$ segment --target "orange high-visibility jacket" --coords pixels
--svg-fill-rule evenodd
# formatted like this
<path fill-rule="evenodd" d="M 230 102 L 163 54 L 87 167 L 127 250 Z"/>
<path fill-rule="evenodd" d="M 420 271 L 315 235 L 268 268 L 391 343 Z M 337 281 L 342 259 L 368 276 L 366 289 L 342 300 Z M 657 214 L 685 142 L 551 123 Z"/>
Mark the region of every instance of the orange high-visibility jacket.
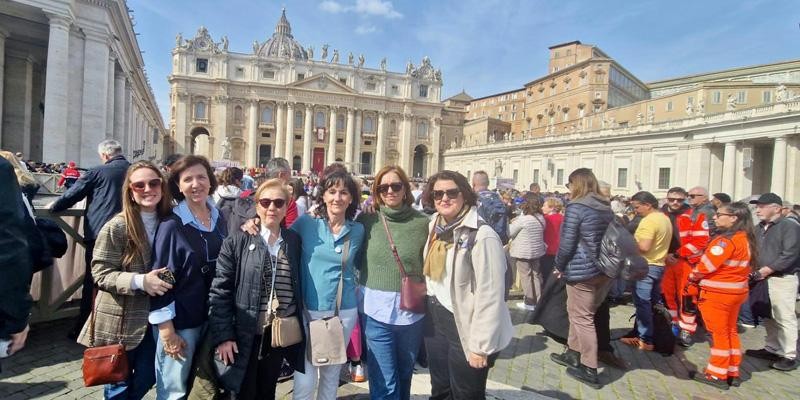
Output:
<path fill-rule="evenodd" d="M 68 167 L 63 170 L 60 179 L 57 184 L 59 186 L 63 186 L 64 182 L 65 184 L 66 179 L 76 179 L 80 178 L 80 172 L 75 168 Z"/>
<path fill-rule="evenodd" d="M 701 288 L 710 291 L 731 294 L 743 294 L 748 292 L 748 276 L 751 271 L 750 264 L 751 255 L 746 233 L 742 231 L 738 231 L 729 238 L 721 235 L 713 239 L 693 271 L 704 275 L 699 284 Z"/>
<path fill-rule="evenodd" d="M 692 208 L 677 216 L 676 223 L 678 229 L 681 246 L 676 252 L 679 257 L 684 258 L 692 264 L 696 264 L 699 260 L 705 250 L 710 238 L 709 219 L 709 213 L 704 212 L 705 205 L 698 208 Z"/>

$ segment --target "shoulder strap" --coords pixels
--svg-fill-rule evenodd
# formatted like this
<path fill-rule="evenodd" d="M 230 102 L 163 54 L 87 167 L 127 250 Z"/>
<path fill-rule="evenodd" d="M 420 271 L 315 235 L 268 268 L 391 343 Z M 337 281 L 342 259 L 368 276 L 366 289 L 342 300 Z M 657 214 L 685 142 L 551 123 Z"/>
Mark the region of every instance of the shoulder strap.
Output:
<path fill-rule="evenodd" d="M 385 217 L 382 213 L 378 212 L 384 228 L 387 237 L 390 244 L 390 247 L 392 252 L 401 274 L 404 277 L 408 276 L 405 269 L 403 264 L 398 254 L 397 249 L 392 236 L 389 229 L 388 224 Z"/>
<path fill-rule="evenodd" d="M 335 316 L 339 316 L 338 315 L 341 305 L 342 296 L 343 288 L 343 281 L 346 270 L 346 266 L 349 254 L 350 242 L 350 236 L 351 235 L 347 234 L 344 239 L 342 254 L 342 270 L 340 275 L 340 279 L 338 284 L 336 301 Z"/>

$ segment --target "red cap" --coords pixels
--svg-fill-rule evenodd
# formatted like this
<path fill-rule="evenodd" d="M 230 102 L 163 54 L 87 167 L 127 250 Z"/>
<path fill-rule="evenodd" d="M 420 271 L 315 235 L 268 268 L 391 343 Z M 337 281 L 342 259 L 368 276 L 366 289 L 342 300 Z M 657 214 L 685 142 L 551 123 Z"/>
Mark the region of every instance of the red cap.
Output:
<path fill-rule="evenodd" d="M 68 163 L 68 167 L 74 168 L 76 165 L 74 161 L 71 161 Z"/>

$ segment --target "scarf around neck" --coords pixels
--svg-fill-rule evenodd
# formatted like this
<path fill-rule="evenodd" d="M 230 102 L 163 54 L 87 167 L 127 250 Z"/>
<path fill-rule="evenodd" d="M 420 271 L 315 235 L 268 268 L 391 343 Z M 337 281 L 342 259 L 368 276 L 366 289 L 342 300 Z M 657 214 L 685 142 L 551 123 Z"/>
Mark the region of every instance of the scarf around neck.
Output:
<path fill-rule="evenodd" d="M 445 267 L 447 251 L 453 246 L 454 240 L 454 229 L 460 225 L 471 208 L 465 205 L 453 221 L 448 224 L 441 216 L 437 216 L 432 236 L 431 241 L 428 247 L 428 253 L 425 259 L 423 273 L 434 281 L 441 281 L 445 271 Z"/>

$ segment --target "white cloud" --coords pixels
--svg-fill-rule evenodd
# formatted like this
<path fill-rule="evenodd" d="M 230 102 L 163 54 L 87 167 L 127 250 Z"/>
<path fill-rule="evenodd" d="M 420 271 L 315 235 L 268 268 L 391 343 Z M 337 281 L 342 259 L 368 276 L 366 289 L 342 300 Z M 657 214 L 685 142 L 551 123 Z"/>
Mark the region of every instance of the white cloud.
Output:
<path fill-rule="evenodd" d="M 354 5 L 346 5 L 333 0 L 325 0 L 320 3 L 319 8 L 324 11 L 335 14 L 337 13 L 352 12 L 361 16 L 375 16 L 384 17 L 390 19 L 401 18 L 404 16 L 394 9 L 392 2 L 387 0 L 356 0 Z"/>
<path fill-rule="evenodd" d="M 376 32 L 377 31 L 377 27 L 373 25 L 360 25 L 355 29 L 355 33 L 361 35 L 363 35 Z"/>
<path fill-rule="evenodd" d="M 330 0 L 326 0 L 319 4 L 319 9 L 332 13 L 340 13 L 346 11 L 346 7 L 336 1 Z"/>

